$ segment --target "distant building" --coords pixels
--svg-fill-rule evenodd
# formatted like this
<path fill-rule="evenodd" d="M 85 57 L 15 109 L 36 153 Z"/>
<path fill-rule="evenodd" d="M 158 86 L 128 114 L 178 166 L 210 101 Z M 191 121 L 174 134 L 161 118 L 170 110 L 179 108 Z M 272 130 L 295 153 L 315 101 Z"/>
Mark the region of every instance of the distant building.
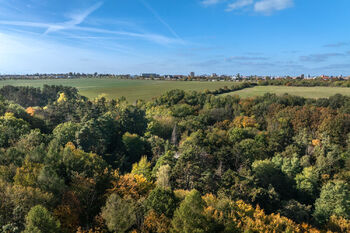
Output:
<path fill-rule="evenodd" d="M 214 72 L 211 76 L 211 77 L 216 78 L 217 76 L 216 72 L 215 74 Z"/>
<path fill-rule="evenodd" d="M 159 75 L 155 73 L 144 73 L 140 75 L 144 78 L 155 78 L 159 77 Z"/>
<path fill-rule="evenodd" d="M 193 78 L 195 77 L 195 72 L 190 72 L 190 77 Z"/>

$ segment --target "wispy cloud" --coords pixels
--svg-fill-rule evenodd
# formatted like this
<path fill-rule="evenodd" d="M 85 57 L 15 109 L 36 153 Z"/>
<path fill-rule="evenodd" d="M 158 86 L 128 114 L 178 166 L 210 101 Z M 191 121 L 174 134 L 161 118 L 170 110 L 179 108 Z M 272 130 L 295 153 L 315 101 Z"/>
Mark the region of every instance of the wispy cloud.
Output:
<path fill-rule="evenodd" d="M 182 44 L 185 42 L 184 41 L 180 39 L 168 37 L 162 35 L 149 33 L 140 33 L 124 31 L 110 30 L 97 28 L 76 26 L 64 27 L 57 26 L 57 24 L 41 23 L 34 22 L 16 21 L 0 21 L 0 25 L 7 25 L 27 27 L 42 28 L 58 28 L 58 30 L 66 30 L 81 31 L 97 33 L 104 34 L 117 35 L 143 39 L 157 43 L 162 44 L 174 44 L 172 43 Z"/>
<path fill-rule="evenodd" d="M 250 56 L 231 56 L 233 57 L 226 58 L 227 63 L 228 62 L 237 61 L 259 61 L 266 60 L 270 59 L 266 57 Z"/>
<path fill-rule="evenodd" d="M 329 59 L 333 57 L 343 57 L 347 55 L 343 53 L 323 53 L 321 54 L 312 54 L 300 57 L 300 61 L 307 62 L 315 62 L 315 63 L 327 61 Z"/>
<path fill-rule="evenodd" d="M 18 21 L 14 21 L 0 20 L 0 24 L 3 25 L 18 26 L 25 27 L 42 28 L 47 28 L 55 26 L 55 24 L 46 23 L 36 22 Z"/>
<path fill-rule="evenodd" d="M 205 6 L 208 6 L 217 4 L 226 0 L 204 0 L 200 2 L 202 3 L 201 4 Z"/>
<path fill-rule="evenodd" d="M 182 39 L 179 36 L 167 22 L 161 17 L 159 15 L 145 0 L 140 0 L 141 3 L 152 13 L 155 18 L 169 30 L 172 35 L 179 39 Z"/>
<path fill-rule="evenodd" d="M 293 0 L 262 0 L 257 2 L 256 2 L 254 6 L 254 10 L 257 12 L 260 12 L 265 14 L 269 14 L 273 12 L 274 11 L 278 11 L 286 9 L 292 7 L 294 4 Z"/>
<path fill-rule="evenodd" d="M 229 4 L 228 5 L 226 11 L 231 11 L 241 8 L 248 6 L 254 3 L 254 1 L 252 0 L 238 0 Z"/>
<path fill-rule="evenodd" d="M 184 41 L 180 39 L 168 37 L 162 35 L 149 33 L 139 33 L 124 31 L 109 30 L 105 29 L 86 27 L 81 27 L 77 26 L 72 29 L 83 31 L 105 34 L 117 35 L 131 37 L 143 39 L 161 44 L 174 44 L 172 43 L 182 44 L 185 42 Z"/>
<path fill-rule="evenodd" d="M 348 69 L 350 66 L 350 64 L 348 63 L 343 63 L 339 64 L 332 64 L 321 67 L 319 67 L 319 69 L 334 70 L 338 70 L 336 71 L 343 70 L 348 70 Z"/>
<path fill-rule="evenodd" d="M 62 23 L 39 22 L 21 21 L 0 20 L 0 25 L 15 26 L 12 28 L 24 27 L 29 29 L 34 28 L 39 28 L 45 30 L 44 34 L 47 34 L 55 32 L 71 32 L 70 37 L 75 36 L 77 38 L 81 37 L 81 39 L 90 37 L 117 36 L 140 39 L 149 41 L 160 44 L 184 44 L 184 42 L 172 28 L 150 7 L 147 3 L 142 0 L 145 5 L 161 23 L 167 27 L 174 37 L 169 37 L 154 33 L 141 32 L 133 32 L 126 30 L 119 30 L 105 29 L 101 27 L 97 27 L 81 26 L 81 25 L 87 18 L 90 15 L 101 7 L 103 3 L 99 2 L 92 6 L 87 9 L 83 10 L 73 13 L 69 14 L 70 20 Z M 98 35 L 90 35 L 90 33 L 95 34 L 100 34 Z M 82 32 L 85 32 L 85 34 L 81 35 Z"/>
<path fill-rule="evenodd" d="M 236 0 L 232 0 L 227 4 L 226 11 L 230 11 L 239 10 L 243 8 L 249 7 L 250 8 L 255 12 L 267 15 L 271 14 L 273 12 L 283 10 L 292 7 L 294 4 L 294 0 Z M 225 1 L 223 0 L 204 0 L 203 2 L 202 0 L 202 5 L 207 6 L 214 5 L 218 3 Z"/>
<path fill-rule="evenodd" d="M 102 6 L 103 3 L 102 2 L 98 2 L 89 8 L 80 12 L 73 14 L 70 15 L 71 20 L 68 21 L 61 24 L 57 24 L 49 26 L 47 30 L 46 30 L 44 34 L 48 34 L 48 33 L 56 31 L 61 30 L 69 29 L 84 22 L 87 17 Z"/>
<path fill-rule="evenodd" d="M 332 48 L 343 47 L 349 45 L 350 45 L 350 43 L 348 42 L 340 42 L 336 43 L 328 44 L 324 45 L 324 47 L 328 47 Z"/>

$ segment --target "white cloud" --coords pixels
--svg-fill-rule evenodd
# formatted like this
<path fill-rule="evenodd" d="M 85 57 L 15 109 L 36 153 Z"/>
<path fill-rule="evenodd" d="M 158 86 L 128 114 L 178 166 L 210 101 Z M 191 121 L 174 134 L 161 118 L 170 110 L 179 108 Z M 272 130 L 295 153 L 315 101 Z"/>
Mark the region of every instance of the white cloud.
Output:
<path fill-rule="evenodd" d="M 219 3 L 223 1 L 224 0 L 203 0 L 201 3 L 206 6 L 214 5 Z"/>
<path fill-rule="evenodd" d="M 283 10 L 287 8 L 292 7 L 294 3 L 293 0 L 262 0 L 257 2 L 256 2 L 254 6 L 254 10 L 261 13 L 268 14 L 274 11 L 278 11 Z"/>
<path fill-rule="evenodd" d="M 252 4 L 253 4 L 253 0 L 238 0 L 232 3 L 228 4 L 226 11 L 230 11 L 238 9 L 244 7 L 248 6 Z"/>
<path fill-rule="evenodd" d="M 258 13 L 267 14 L 267 15 L 275 11 L 279 11 L 293 6 L 294 4 L 294 0 L 235 0 L 231 0 L 227 5 L 226 11 L 231 11 L 238 10 L 245 7 L 249 7 L 253 8 L 254 11 Z M 206 6 L 214 5 L 221 2 L 228 1 L 226 0 L 202 0 L 202 4 Z"/>

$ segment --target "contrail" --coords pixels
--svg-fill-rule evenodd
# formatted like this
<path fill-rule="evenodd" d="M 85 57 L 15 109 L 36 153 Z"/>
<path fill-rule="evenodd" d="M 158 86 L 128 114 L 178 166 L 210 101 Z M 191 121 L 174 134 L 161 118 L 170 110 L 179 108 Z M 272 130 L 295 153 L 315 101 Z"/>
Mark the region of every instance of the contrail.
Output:
<path fill-rule="evenodd" d="M 98 9 L 103 5 L 103 2 L 98 2 L 89 8 L 79 13 L 73 14 L 71 16 L 71 20 L 64 22 L 66 23 L 61 24 L 53 25 L 47 28 L 47 30 L 43 33 L 46 34 L 55 31 L 63 30 L 64 29 L 73 27 L 80 24 L 85 21 L 86 18 L 92 13 Z"/>
<path fill-rule="evenodd" d="M 181 40 L 180 36 L 175 32 L 169 24 L 165 22 L 153 8 L 144 0 L 139 0 L 154 16 L 159 21 L 170 31 L 172 35 L 176 37 L 176 38 Z"/>

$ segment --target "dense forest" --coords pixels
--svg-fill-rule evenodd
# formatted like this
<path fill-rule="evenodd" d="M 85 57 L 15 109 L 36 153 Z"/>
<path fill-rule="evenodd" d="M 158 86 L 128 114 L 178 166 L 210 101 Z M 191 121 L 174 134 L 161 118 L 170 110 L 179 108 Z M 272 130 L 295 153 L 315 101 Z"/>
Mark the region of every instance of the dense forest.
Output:
<path fill-rule="evenodd" d="M 188 92 L 173 90 L 149 102 L 139 101 L 130 105 L 125 99 L 107 100 L 103 97 L 91 100 L 79 95 L 75 88 L 59 86 L 45 86 L 41 89 L 37 88 L 7 86 L 0 89 L 0 179 L 0 232 L 71 233 L 142 232 L 146 233 L 167 232 L 182 233 L 241 232 L 350 232 L 350 98 L 339 94 L 326 99 L 309 99 L 288 95 L 278 96 L 271 94 L 258 97 L 243 99 L 237 96 L 216 96 L 217 92 Z M 245 88 L 257 84 L 241 84 L 237 89 Z"/>

